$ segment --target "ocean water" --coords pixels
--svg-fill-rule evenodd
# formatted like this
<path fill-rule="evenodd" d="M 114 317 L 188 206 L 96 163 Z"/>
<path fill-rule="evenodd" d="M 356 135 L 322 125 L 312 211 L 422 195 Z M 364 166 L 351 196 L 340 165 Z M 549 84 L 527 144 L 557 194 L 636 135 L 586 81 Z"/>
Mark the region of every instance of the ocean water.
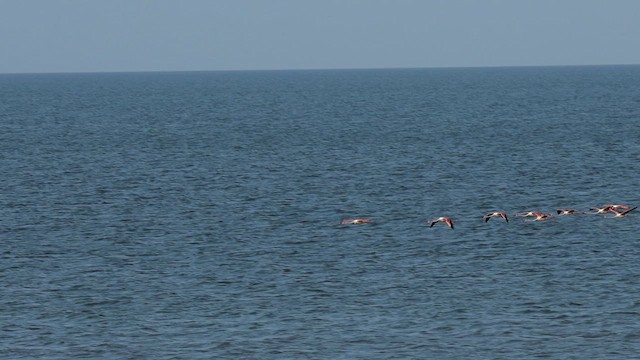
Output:
<path fill-rule="evenodd" d="M 8 359 L 464 359 L 630 359 L 640 355 L 640 213 L 612 220 L 598 215 L 572 215 L 544 222 L 482 220 L 489 211 L 554 211 L 558 208 L 587 209 L 607 203 L 640 205 L 640 66 L 570 67 L 86 74 L 0 75 L 0 357 Z M 370 217 L 373 224 L 339 226 L 343 217 Z M 430 219 L 449 215 L 457 226 L 452 230 L 441 224 L 429 228 Z"/>

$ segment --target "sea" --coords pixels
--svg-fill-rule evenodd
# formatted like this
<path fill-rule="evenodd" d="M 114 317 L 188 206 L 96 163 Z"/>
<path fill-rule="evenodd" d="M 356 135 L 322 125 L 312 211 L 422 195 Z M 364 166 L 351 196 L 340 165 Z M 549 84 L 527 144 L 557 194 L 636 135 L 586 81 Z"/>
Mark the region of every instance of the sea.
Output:
<path fill-rule="evenodd" d="M 640 206 L 640 66 L 594 66 L 190 72 L 39 74 L 0 74 L 0 358 L 9 359 L 628 359 L 640 357 L 640 210 L 623 217 L 590 214 L 556 215 L 556 209 L 577 209 L 580 213 L 605 204 Z M 553 214 L 547 222 L 514 215 L 528 210 Z M 368 218 L 371 224 L 340 225 L 342 218 Z M 482 217 L 495 210 L 508 213 L 509 221 Z M 441 216 L 452 218 L 454 229 L 430 221 Z"/>

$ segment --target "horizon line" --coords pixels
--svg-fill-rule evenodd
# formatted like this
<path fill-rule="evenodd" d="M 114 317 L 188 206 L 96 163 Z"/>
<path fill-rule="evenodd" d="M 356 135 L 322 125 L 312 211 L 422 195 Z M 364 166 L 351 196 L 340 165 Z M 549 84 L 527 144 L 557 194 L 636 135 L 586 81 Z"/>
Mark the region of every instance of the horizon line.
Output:
<path fill-rule="evenodd" d="M 212 69 L 190 70 L 121 70 L 117 71 L 113 70 L 97 71 L 70 71 L 16 72 L 0 72 L 0 75 L 28 75 L 83 74 L 115 74 L 138 73 L 184 73 L 207 72 L 247 72 L 310 71 L 345 71 L 368 70 L 408 70 L 431 69 L 472 69 L 495 68 L 536 68 L 559 67 L 587 67 L 610 66 L 638 66 L 640 63 L 611 63 L 609 64 L 564 64 L 542 65 L 489 65 L 467 66 L 417 66 L 395 67 L 344 67 L 312 68 L 276 68 L 234 69 Z"/>

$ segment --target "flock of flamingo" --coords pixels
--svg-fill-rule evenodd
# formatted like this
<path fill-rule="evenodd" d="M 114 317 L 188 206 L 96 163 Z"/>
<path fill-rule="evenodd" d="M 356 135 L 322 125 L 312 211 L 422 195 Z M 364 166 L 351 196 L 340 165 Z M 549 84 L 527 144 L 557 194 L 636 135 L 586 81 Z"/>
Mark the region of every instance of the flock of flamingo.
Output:
<path fill-rule="evenodd" d="M 584 212 L 573 209 L 556 209 L 557 215 L 562 216 L 577 214 L 599 214 L 603 215 L 612 214 L 612 216 L 603 216 L 606 218 L 620 218 L 625 217 L 631 212 L 637 208 L 637 206 L 624 205 L 618 204 L 607 204 L 599 207 L 593 207 L 589 209 L 594 212 Z M 513 214 L 517 217 L 524 217 L 523 221 L 537 221 L 556 220 L 557 218 L 551 214 L 537 211 L 526 211 Z M 343 218 L 340 222 L 341 225 L 373 223 L 370 218 Z M 501 217 L 505 222 L 509 223 L 509 217 L 505 212 L 495 211 L 482 216 L 485 222 L 489 221 L 493 217 Z M 450 217 L 439 217 L 429 221 L 431 227 L 440 222 L 446 224 L 449 228 L 454 229 L 454 223 Z"/>

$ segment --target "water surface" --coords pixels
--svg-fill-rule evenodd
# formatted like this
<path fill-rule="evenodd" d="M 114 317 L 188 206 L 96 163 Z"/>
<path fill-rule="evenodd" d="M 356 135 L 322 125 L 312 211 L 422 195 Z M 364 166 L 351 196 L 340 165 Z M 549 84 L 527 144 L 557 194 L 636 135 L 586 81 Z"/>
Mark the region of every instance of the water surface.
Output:
<path fill-rule="evenodd" d="M 481 220 L 488 211 L 552 210 L 562 207 L 582 209 L 611 202 L 638 205 L 640 145 L 640 66 L 588 67 L 165 73 L 0 75 L 0 279 L 2 283 L 0 356 L 15 359 L 45 358 L 264 359 L 554 358 L 627 359 L 640 354 L 640 256 L 638 215 L 617 219 L 578 215 L 545 222 Z M 341 217 L 370 216 L 374 225 L 338 226 Z M 450 215 L 456 223 L 455 231 L 440 225 L 428 228 L 429 219 Z"/>

